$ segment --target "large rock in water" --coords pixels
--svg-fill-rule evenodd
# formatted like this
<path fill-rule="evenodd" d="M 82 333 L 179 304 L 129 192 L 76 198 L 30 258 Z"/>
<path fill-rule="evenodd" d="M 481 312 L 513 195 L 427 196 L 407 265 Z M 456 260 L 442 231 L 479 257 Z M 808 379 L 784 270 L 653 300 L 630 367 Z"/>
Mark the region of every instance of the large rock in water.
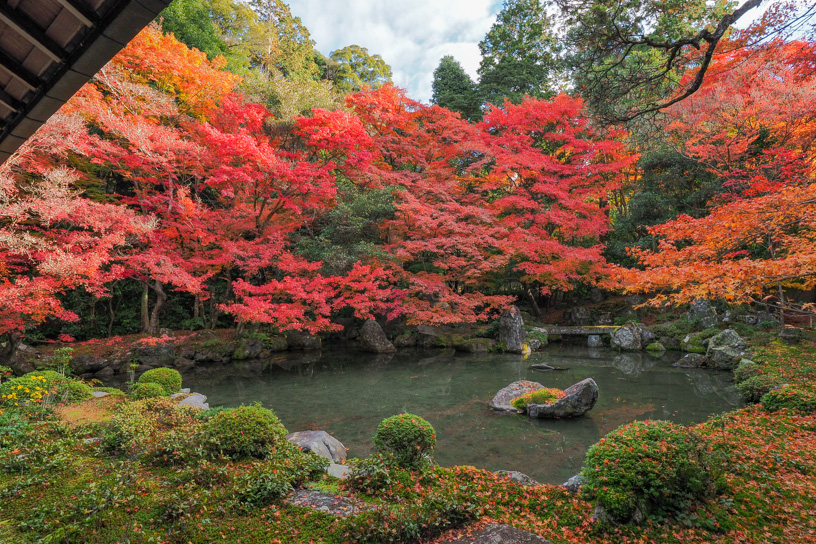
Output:
<path fill-rule="evenodd" d="M 735 368 L 745 353 L 747 345 L 745 341 L 733 329 L 726 329 L 709 339 L 706 354 L 706 363 L 709 368 L 724 370 L 730 370 Z"/>
<path fill-rule="evenodd" d="M 643 346 L 642 344 L 643 330 L 639 325 L 633 323 L 629 323 L 621 327 L 611 333 L 611 345 L 625 351 L 640 351 Z"/>
<path fill-rule="evenodd" d="M 331 461 L 339 464 L 344 462 L 347 458 L 347 451 L 343 444 L 325 431 L 320 430 L 318 431 L 303 431 L 291 433 L 287 436 L 287 440 L 296 445 L 303 451 L 310 451 Z"/>
<path fill-rule="evenodd" d="M 521 380 L 512 383 L 500 390 L 488 404 L 490 408 L 497 411 L 518 412 L 518 410 L 511 405 L 511 401 L 516 398 L 531 391 L 534 391 L 543 388 L 542 384 L 525 380 Z"/>
<path fill-rule="evenodd" d="M 500 346 L 502 350 L 512 353 L 521 353 L 523 344 L 526 334 L 523 319 L 519 310 L 516 306 L 513 306 L 500 316 L 498 329 Z"/>
<path fill-rule="evenodd" d="M 395 346 L 389 341 L 380 325 L 374 319 L 370 319 L 366 321 L 361 329 L 359 338 L 362 349 L 369 352 L 376 353 L 389 353 L 396 352 Z"/>
<path fill-rule="evenodd" d="M 527 405 L 527 412 L 530 417 L 541 418 L 569 418 L 582 416 L 594 406 L 598 398 L 599 390 L 597 385 L 592 378 L 587 378 L 565 390 L 565 396 L 553 403 L 545 405 L 531 404 Z"/>

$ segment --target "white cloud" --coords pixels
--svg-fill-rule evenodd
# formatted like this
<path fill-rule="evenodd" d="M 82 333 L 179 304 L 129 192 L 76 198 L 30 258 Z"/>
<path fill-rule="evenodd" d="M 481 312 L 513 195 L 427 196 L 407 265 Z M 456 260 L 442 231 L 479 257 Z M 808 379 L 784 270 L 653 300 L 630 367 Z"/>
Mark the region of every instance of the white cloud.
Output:
<path fill-rule="evenodd" d="M 478 44 L 493 24 L 501 5 L 501 0 L 336 0 L 288 0 L 292 13 L 302 19 L 318 49 L 325 54 L 348 45 L 355 44 L 367 48 L 370 54 L 380 54 L 392 68 L 394 83 L 407 89 L 410 97 L 425 102 L 431 99 L 432 74 L 443 56 L 452 54 L 475 80 L 480 58 Z"/>

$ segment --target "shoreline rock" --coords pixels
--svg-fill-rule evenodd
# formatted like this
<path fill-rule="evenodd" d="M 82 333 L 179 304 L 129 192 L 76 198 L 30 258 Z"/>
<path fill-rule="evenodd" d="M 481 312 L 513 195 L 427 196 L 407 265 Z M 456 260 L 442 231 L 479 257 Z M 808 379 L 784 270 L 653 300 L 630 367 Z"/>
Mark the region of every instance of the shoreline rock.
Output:
<path fill-rule="evenodd" d="M 535 391 L 544 387 L 541 383 L 524 380 L 520 380 L 510 384 L 499 391 L 487 405 L 492 409 L 496 411 L 517 413 L 520 411 L 511 406 L 511 401 L 516 398 L 531 391 Z"/>
<path fill-rule="evenodd" d="M 527 413 L 529 417 L 554 419 L 563 418 L 580 417 L 594 407 L 599 395 L 599 390 L 595 381 L 590 377 L 573 385 L 565 390 L 565 396 L 553 403 L 544 405 L 536 404 L 529 404 L 527 407 Z"/>

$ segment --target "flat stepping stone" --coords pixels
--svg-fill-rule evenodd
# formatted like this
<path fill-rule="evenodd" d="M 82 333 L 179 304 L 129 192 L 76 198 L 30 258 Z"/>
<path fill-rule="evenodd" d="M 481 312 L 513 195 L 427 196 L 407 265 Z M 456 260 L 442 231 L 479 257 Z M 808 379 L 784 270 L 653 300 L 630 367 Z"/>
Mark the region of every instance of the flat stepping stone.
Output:
<path fill-rule="evenodd" d="M 344 517 L 375 509 L 375 507 L 358 501 L 354 501 L 346 497 L 322 492 L 314 490 L 298 489 L 293 492 L 286 500 L 287 503 L 297 506 L 311 509 L 339 517 Z"/>
<path fill-rule="evenodd" d="M 335 463 L 330 463 L 326 471 L 328 475 L 335 477 L 339 479 L 346 479 L 350 471 L 348 466 Z"/>
<path fill-rule="evenodd" d="M 100 391 L 94 391 L 91 393 L 94 397 L 98 398 L 102 398 L 108 396 L 109 394 L 108 392 Z"/>
<path fill-rule="evenodd" d="M 453 541 L 447 541 L 442 544 L 552 544 L 552 542 L 546 540 L 532 533 L 506 525 L 495 524 L 486 526 L 474 532 L 470 535 Z"/>

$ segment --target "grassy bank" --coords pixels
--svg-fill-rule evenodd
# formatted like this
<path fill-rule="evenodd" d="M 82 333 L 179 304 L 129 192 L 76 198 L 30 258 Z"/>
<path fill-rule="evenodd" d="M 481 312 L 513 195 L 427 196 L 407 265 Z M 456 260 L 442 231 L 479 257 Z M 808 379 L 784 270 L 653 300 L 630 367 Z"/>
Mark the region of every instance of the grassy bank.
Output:
<path fill-rule="evenodd" d="M 721 481 L 717 494 L 677 514 L 653 517 L 637 526 L 593 523 L 593 498 L 587 494 L 572 495 L 562 488 L 546 485 L 523 487 L 471 467 L 429 468 L 414 471 L 386 466 L 374 460 L 361 464 L 356 477 L 342 482 L 320 473 L 317 461 L 270 438 L 271 449 L 241 453 L 227 445 L 227 431 L 212 432 L 217 410 L 203 414 L 178 409 L 165 399 L 134 401 L 122 396 L 86 400 L 43 412 L 40 407 L 6 407 L 0 417 L 0 542 L 166 543 L 373 542 L 440 541 L 490 522 L 508 523 L 536 533 L 556 543 L 687 542 L 816 543 L 816 415 L 787 407 L 770 411 L 786 401 L 753 406 L 716 417 L 694 428 L 721 462 Z M 816 376 L 816 337 L 811 334 L 795 347 L 773 342 L 754 348 L 755 367 L 741 369 L 743 383 L 752 378 L 759 388 L 791 383 L 806 410 Z M 291 487 L 306 487 L 356 498 L 361 511 L 342 519 L 283 500 Z"/>

